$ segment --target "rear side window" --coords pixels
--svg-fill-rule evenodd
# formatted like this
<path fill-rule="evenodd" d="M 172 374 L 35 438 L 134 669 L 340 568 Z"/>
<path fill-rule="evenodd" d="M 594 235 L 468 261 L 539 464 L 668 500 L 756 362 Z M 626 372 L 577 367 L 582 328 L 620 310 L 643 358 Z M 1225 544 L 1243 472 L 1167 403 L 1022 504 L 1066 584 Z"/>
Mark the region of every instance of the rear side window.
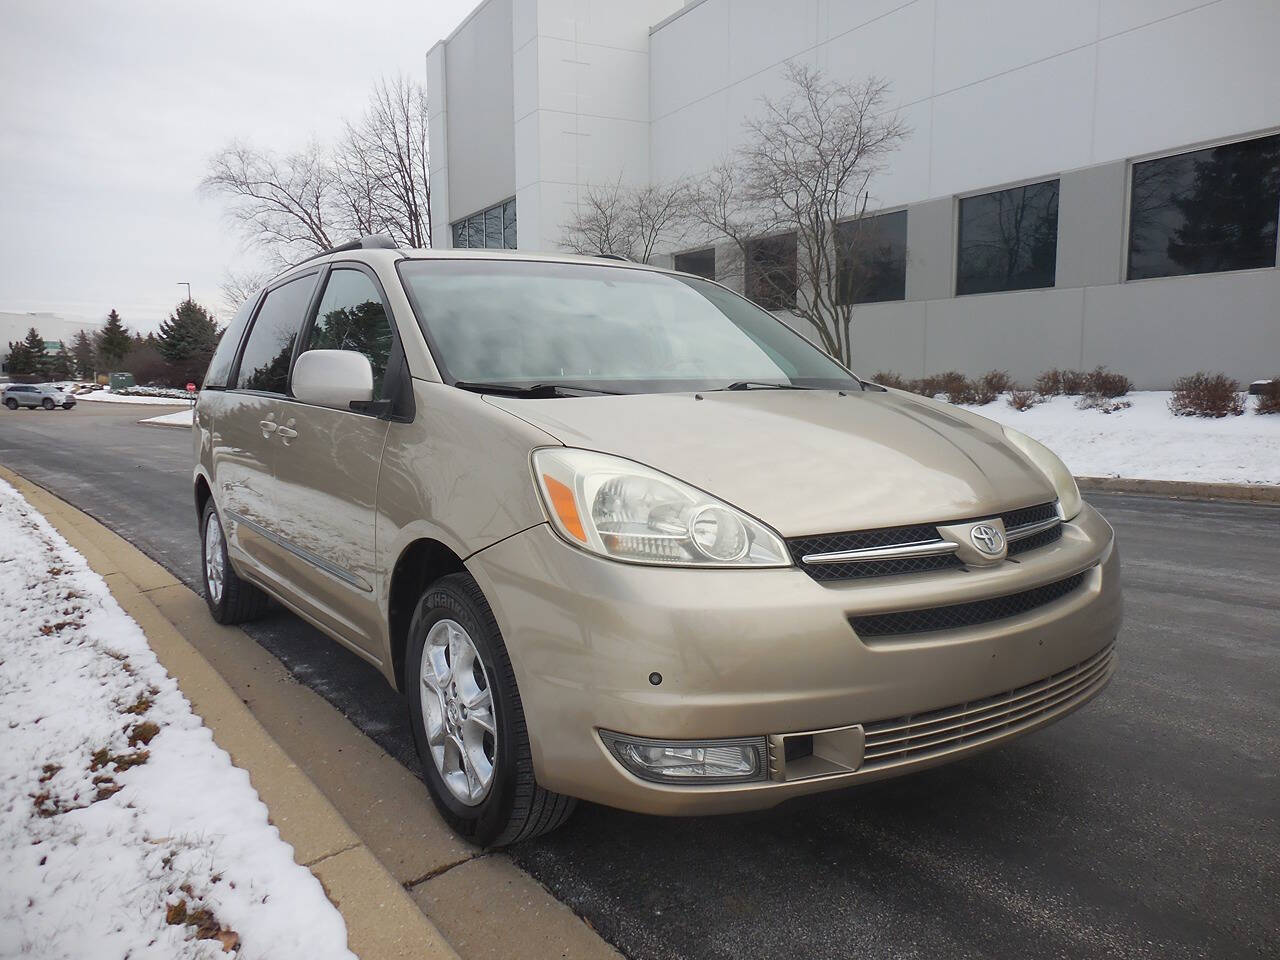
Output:
<path fill-rule="evenodd" d="M 236 384 L 237 388 L 286 395 L 290 364 L 294 348 L 314 286 L 314 275 L 308 275 L 289 282 L 270 291 L 256 317 L 243 353 Z"/>
<path fill-rule="evenodd" d="M 244 331 L 257 300 L 255 296 L 245 301 L 221 335 L 202 384 L 206 388 L 225 388 L 233 366 L 235 355 Z"/>
<path fill-rule="evenodd" d="M 327 349 L 348 350 L 361 353 L 369 360 L 373 370 L 374 399 L 383 399 L 382 389 L 393 340 L 390 320 L 377 287 L 367 275 L 360 270 L 339 268 L 330 272 L 314 322 L 303 350 Z"/>

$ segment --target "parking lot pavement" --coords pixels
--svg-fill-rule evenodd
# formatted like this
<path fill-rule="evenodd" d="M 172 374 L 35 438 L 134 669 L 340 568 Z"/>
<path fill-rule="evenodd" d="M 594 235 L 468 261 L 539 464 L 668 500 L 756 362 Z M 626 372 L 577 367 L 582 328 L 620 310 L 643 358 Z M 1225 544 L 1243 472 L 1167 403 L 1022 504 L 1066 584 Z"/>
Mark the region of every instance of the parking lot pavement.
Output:
<path fill-rule="evenodd" d="M 585 805 L 564 830 L 513 850 L 514 859 L 628 955 L 637 958 L 752 957 L 1276 957 L 1280 952 L 1280 688 L 1280 508 L 1093 495 L 1089 498 L 1116 525 L 1124 564 L 1126 618 L 1116 679 L 1096 702 L 1044 732 L 958 764 L 849 791 L 790 802 L 772 811 L 722 818 L 661 820 Z M 184 434 L 135 426 L 140 413 L 78 409 L 65 414 L 23 413 L 0 416 L 0 461 L 101 519 L 192 584 L 198 579 L 195 524 L 189 485 L 189 440 Z M 365 664 L 290 616 L 281 614 L 251 626 L 252 635 L 392 754 L 416 769 L 399 700 Z"/>

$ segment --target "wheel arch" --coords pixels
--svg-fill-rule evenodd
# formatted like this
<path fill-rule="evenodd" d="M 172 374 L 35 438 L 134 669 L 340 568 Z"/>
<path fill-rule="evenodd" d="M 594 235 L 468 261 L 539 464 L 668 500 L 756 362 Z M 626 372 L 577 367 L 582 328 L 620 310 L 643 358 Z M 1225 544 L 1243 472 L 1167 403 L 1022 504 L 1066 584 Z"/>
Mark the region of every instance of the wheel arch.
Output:
<path fill-rule="evenodd" d="M 392 570 L 387 602 L 388 616 L 387 623 L 394 684 L 398 691 L 404 691 L 404 665 L 409 626 L 419 600 L 430 584 L 447 575 L 467 569 L 461 557 L 443 542 L 423 536 L 407 544 L 401 551 Z"/>

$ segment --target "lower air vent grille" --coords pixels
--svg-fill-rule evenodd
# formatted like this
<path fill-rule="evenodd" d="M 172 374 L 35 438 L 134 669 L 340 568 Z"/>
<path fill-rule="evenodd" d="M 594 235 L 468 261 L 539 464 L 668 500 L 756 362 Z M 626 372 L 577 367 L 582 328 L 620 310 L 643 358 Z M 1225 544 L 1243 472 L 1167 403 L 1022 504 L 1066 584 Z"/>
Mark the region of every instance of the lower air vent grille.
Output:
<path fill-rule="evenodd" d="M 849 622 L 861 638 L 880 637 L 923 633 L 978 625 L 1022 614 L 1062 598 L 1078 589 L 1084 581 L 1087 572 L 1082 572 L 1066 579 L 1010 595 L 951 605 L 891 613 L 851 617 Z"/>
<path fill-rule="evenodd" d="M 1003 736 L 1033 724 L 1046 714 L 1076 705 L 1088 699 L 1105 685 L 1110 675 L 1113 662 L 1113 644 L 1079 664 L 1032 684 L 975 701 L 923 713 L 863 724 L 865 740 L 863 770 L 870 770 L 925 758 L 964 745 L 971 745 Z"/>

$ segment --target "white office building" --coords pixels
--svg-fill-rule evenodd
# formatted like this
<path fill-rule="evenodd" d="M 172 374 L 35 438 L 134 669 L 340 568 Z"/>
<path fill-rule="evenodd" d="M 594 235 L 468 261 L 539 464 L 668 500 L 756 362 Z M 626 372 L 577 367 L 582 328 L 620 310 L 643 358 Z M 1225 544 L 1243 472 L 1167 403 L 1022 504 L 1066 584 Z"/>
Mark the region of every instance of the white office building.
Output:
<path fill-rule="evenodd" d="M 899 254 L 854 319 L 855 368 L 917 376 L 954 369 L 973 374 L 999 367 L 1026 381 L 1047 367 L 1088 368 L 1104 364 L 1151 388 L 1198 369 L 1221 370 L 1243 381 L 1280 373 L 1280 271 L 1277 267 L 1277 218 L 1280 211 L 1280 3 L 1275 0 L 695 0 L 487 0 L 427 55 L 435 244 L 559 250 L 564 227 L 591 184 L 638 185 L 700 175 L 734 150 L 762 96 L 782 93 L 787 62 L 809 64 L 836 78 L 883 77 L 911 134 L 871 189 L 871 200 Z M 1001 265 L 983 253 L 1008 209 L 1027 213 L 1036 241 Z M 682 268 L 713 272 L 716 248 L 672 250 Z"/>

